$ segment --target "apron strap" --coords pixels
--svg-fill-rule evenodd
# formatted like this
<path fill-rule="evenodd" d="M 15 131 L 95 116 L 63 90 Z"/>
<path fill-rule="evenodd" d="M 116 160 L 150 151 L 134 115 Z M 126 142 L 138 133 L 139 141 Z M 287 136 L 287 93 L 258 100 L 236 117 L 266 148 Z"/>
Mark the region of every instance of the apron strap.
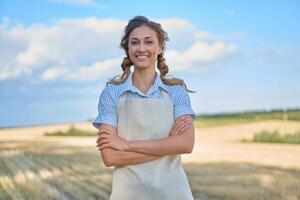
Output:
<path fill-rule="evenodd" d="M 125 91 L 119 98 L 119 103 L 122 102 L 126 101 L 127 91 Z"/>
<path fill-rule="evenodd" d="M 169 95 L 164 89 L 160 88 L 159 89 L 161 92 L 163 96 L 163 100 L 167 101 L 171 100 Z M 122 102 L 126 101 L 127 91 L 123 93 L 120 97 L 119 101 Z"/>
<path fill-rule="evenodd" d="M 164 89 L 160 88 L 160 90 L 162 93 L 164 101 L 168 101 L 171 100 L 169 95 L 168 92 L 167 93 Z"/>

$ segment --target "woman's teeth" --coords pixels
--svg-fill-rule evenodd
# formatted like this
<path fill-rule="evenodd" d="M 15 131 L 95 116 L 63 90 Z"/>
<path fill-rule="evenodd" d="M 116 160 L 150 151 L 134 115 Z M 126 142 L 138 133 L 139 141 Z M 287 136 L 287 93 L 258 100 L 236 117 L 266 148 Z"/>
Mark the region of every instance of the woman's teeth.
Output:
<path fill-rule="evenodd" d="M 137 56 L 137 58 L 139 58 L 143 59 L 149 57 L 147 56 Z"/>

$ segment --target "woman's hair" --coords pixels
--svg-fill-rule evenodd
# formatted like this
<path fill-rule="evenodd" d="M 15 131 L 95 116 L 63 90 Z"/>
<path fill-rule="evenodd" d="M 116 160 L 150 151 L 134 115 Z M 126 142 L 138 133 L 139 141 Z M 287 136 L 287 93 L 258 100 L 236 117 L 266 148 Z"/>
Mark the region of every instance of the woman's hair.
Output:
<path fill-rule="evenodd" d="M 125 51 L 126 57 L 123 58 L 123 61 L 121 65 L 123 72 L 123 74 L 115 77 L 106 83 L 111 83 L 116 85 L 119 84 L 124 83 L 128 77 L 130 73 L 130 68 L 133 64 L 129 56 L 128 50 L 129 36 L 132 31 L 136 28 L 143 26 L 143 25 L 148 27 L 155 31 L 157 35 L 160 47 L 162 48 L 162 53 L 158 55 L 157 60 L 157 67 L 160 72 L 160 77 L 163 83 L 169 85 L 180 85 L 184 86 L 187 91 L 192 92 L 194 92 L 187 89 L 186 85 L 182 79 L 174 78 L 176 77 L 168 78 L 166 76 L 169 70 L 168 66 L 165 61 L 164 54 L 165 47 L 166 43 L 169 39 L 166 32 L 163 30 L 160 24 L 149 20 L 149 19 L 143 16 L 135 16 L 134 18 L 129 21 L 124 30 L 124 33 L 121 39 L 120 48 L 121 48 Z"/>

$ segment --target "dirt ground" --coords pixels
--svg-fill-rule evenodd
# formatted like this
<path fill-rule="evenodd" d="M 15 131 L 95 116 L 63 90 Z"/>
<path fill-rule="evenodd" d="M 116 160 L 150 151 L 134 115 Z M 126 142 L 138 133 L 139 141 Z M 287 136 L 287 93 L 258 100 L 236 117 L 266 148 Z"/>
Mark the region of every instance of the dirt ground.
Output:
<path fill-rule="evenodd" d="M 195 138 L 195 146 L 192 154 L 183 156 L 183 162 L 192 162 L 201 163 L 217 161 L 218 162 L 222 161 L 235 162 L 246 162 L 270 166 L 274 166 L 286 168 L 300 168 L 300 145 L 294 144 L 281 144 L 259 143 L 249 143 L 241 142 L 242 139 L 250 140 L 256 132 L 263 130 L 270 130 L 268 131 L 278 130 L 283 133 L 300 130 L 300 122 L 282 121 L 266 121 L 262 122 L 257 122 L 245 124 L 234 125 L 196 130 Z"/>

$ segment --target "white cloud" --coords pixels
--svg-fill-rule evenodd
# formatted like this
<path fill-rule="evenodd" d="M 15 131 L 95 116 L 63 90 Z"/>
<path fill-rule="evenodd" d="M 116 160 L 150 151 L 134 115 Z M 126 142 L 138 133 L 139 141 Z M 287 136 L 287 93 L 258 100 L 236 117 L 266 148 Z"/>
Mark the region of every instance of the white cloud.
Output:
<path fill-rule="evenodd" d="M 195 42 L 196 38 L 197 27 L 195 25 L 188 21 L 183 19 L 172 18 L 170 19 L 165 19 L 161 20 L 157 19 L 158 22 L 161 23 L 162 27 L 164 28 L 168 35 L 170 40 L 167 44 L 166 50 L 167 49 L 171 49 L 184 50 L 190 46 Z"/>
<path fill-rule="evenodd" d="M 212 63 L 224 60 L 232 56 L 236 53 L 237 49 L 236 45 L 231 44 L 227 45 L 221 42 L 216 42 L 211 44 L 206 42 L 196 41 L 190 48 L 183 52 L 179 52 L 175 50 L 171 50 L 167 51 L 165 55 L 169 65 L 172 66 L 173 71 L 181 71 L 186 70 L 195 71 L 199 70 L 200 71 L 205 71 L 208 66 Z"/>
<path fill-rule="evenodd" d="M 197 31 L 195 34 L 196 39 L 200 40 L 211 41 L 217 40 L 217 37 L 214 35 L 208 32 L 202 31 Z"/>
<path fill-rule="evenodd" d="M 119 48 L 119 44 L 123 29 L 127 22 L 115 19 L 99 19 L 95 18 L 73 19 L 62 19 L 49 26 L 41 24 L 33 24 L 26 27 L 21 24 L 12 24 L 6 17 L 0 25 L 0 51 L 1 55 L 0 62 L 0 80 L 5 80 L 13 78 L 17 78 L 24 75 L 33 75 L 33 71 L 37 73 L 43 81 L 57 80 L 56 79 L 68 81 L 95 81 L 100 78 L 105 78 L 121 73 L 120 65 L 122 61 L 123 52 Z M 168 19 L 158 20 L 162 25 L 169 35 L 170 40 L 167 44 L 166 53 L 167 63 L 172 66 L 172 70 L 176 71 L 202 71 L 202 69 L 209 69 L 211 64 L 227 59 L 235 55 L 237 48 L 234 44 L 228 44 L 219 40 L 210 33 L 199 30 L 195 25 L 185 19 Z"/>
<path fill-rule="evenodd" d="M 119 20 L 107 19 L 99 20 L 95 18 L 87 18 L 85 19 L 62 20 L 49 27 L 41 24 L 35 24 L 28 27 L 19 24 L 12 26 L 9 24 L 7 19 L 0 25 L 0 51 L 1 55 L 0 62 L 0 80 L 4 80 L 17 77 L 23 75 L 30 75 L 34 70 L 52 67 L 53 66 L 60 66 L 64 68 L 69 68 L 76 70 L 81 66 L 101 60 L 108 59 L 119 56 L 121 52 L 118 47 L 120 36 L 125 23 Z"/>
<path fill-rule="evenodd" d="M 46 70 L 42 75 L 42 79 L 45 80 L 52 80 L 56 79 L 61 78 L 67 81 L 74 82 L 93 82 L 102 78 L 109 76 L 113 76 L 115 74 L 121 73 L 121 58 L 112 58 L 114 59 L 110 59 L 99 62 L 94 63 L 89 66 L 83 66 L 78 69 L 79 70 L 74 71 L 70 69 L 62 67 L 54 67 L 46 69 Z"/>
<path fill-rule="evenodd" d="M 33 41 L 28 48 L 27 51 L 21 52 L 17 55 L 16 59 L 17 65 L 28 66 L 36 66 L 42 64 L 43 60 L 46 58 L 49 53 L 49 50 L 47 45 L 42 43 Z"/>
<path fill-rule="evenodd" d="M 121 58 L 113 58 L 115 59 L 110 59 L 99 62 L 96 62 L 89 66 L 84 66 L 73 72 L 65 73 L 64 79 L 68 81 L 77 82 L 77 81 L 92 82 L 98 80 L 107 76 L 111 76 L 115 74 L 119 74 L 121 71 L 121 66 L 120 68 L 121 62 Z"/>
<path fill-rule="evenodd" d="M 62 76 L 68 72 L 68 69 L 63 67 L 54 67 L 50 68 L 46 69 L 46 70 L 42 75 L 42 79 L 45 80 L 51 80 L 56 79 Z"/>

